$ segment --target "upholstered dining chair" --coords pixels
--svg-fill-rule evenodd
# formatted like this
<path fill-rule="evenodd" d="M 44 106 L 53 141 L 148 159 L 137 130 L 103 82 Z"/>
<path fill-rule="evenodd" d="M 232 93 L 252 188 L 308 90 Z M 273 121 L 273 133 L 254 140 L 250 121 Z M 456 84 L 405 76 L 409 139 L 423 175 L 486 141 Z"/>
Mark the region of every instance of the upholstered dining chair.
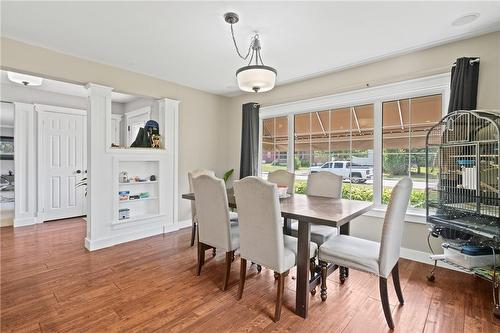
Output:
<path fill-rule="evenodd" d="M 187 173 L 189 174 L 188 175 L 189 187 L 190 192 L 194 192 L 193 182 L 193 178 L 195 178 L 201 175 L 206 175 L 215 176 L 215 175 L 214 171 L 205 169 L 198 169 Z M 190 246 L 193 246 L 195 241 L 197 230 L 197 223 L 198 225 L 197 218 L 195 201 L 191 201 L 191 210 L 192 222 L 191 241 Z"/>
<path fill-rule="evenodd" d="M 190 192 L 194 192 L 193 185 L 193 179 L 201 175 L 206 175 L 215 176 L 214 171 L 205 169 L 197 169 L 188 173 L 189 188 Z M 195 201 L 191 201 L 192 228 L 191 237 L 191 241 L 190 246 L 194 246 L 197 230 L 197 218 Z M 237 222 L 237 214 L 230 211 L 230 217 L 232 222 Z"/>
<path fill-rule="evenodd" d="M 230 274 L 231 266 L 234 256 L 234 251 L 239 248 L 239 224 L 231 223 L 230 219 L 227 195 L 225 184 L 223 180 L 209 175 L 202 175 L 192 179 L 195 196 L 195 202 L 198 219 L 198 254 L 197 275 L 200 275 L 205 257 L 205 250 L 209 248 L 214 248 L 223 249 L 226 254 L 226 268 L 224 277 L 223 292 L 227 289 Z"/>
<path fill-rule="evenodd" d="M 383 309 L 388 326 L 393 330 L 394 326 L 388 299 L 387 286 L 387 277 L 392 274 L 395 290 L 400 304 L 404 304 L 399 278 L 398 263 L 405 216 L 412 188 L 412 181 L 408 176 L 400 180 L 392 191 L 390 203 L 387 208 L 380 243 L 344 235 L 338 235 L 330 239 L 319 247 L 319 258 L 322 269 L 321 297 L 324 302 L 327 297 L 327 263 L 329 262 L 339 266 L 346 267 L 370 273 L 379 276 L 379 288 Z"/>
<path fill-rule="evenodd" d="M 269 172 L 267 179 L 270 183 L 274 183 L 278 186 L 285 186 L 288 188 L 287 191 L 288 194 L 293 194 L 294 192 L 295 178 L 295 174 L 287 171 L 285 170 L 274 170 L 276 171 Z"/>
<path fill-rule="evenodd" d="M 336 199 L 341 197 L 343 180 L 342 176 L 337 175 L 327 171 L 320 172 L 309 174 L 307 182 L 307 195 L 334 198 Z M 311 234 L 311 241 L 315 242 L 319 246 L 329 239 L 337 234 L 337 229 L 333 227 L 311 224 L 310 232 Z M 291 235 L 297 237 L 298 231 L 298 222 L 291 223 Z"/>
<path fill-rule="evenodd" d="M 247 260 L 272 270 L 278 274 L 278 287 L 274 321 L 279 321 L 280 317 L 283 298 L 285 278 L 291 268 L 295 266 L 297 261 L 297 239 L 291 236 L 283 235 L 282 229 L 280 204 L 276 185 L 257 177 L 247 177 L 242 180 L 235 182 L 234 186 L 236 202 L 238 208 L 240 232 L 240 255 L 241 259 L 240 280 L 238 294 L 238 299 L 242 299 L 246 276 Z M 311 258 L 315 256 L 317 245 L 311 241 L 310 247 Z"/>

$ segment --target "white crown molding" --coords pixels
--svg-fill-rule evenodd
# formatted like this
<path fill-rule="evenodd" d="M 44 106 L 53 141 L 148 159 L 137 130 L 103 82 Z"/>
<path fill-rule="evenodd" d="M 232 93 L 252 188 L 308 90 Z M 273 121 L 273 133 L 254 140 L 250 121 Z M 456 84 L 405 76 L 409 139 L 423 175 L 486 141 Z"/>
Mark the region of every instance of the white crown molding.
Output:
<path fill-rule="evenodd" d="M 107 95 L 110 94 L 113 90 L 113 88 L 111 87 L 106 86 L 93 83 L 90 82 L 86 84 L 85 87 L 87 90 L 88 95 L 90 96 L 91 91 L 94 91 L 95 93 Z"/>

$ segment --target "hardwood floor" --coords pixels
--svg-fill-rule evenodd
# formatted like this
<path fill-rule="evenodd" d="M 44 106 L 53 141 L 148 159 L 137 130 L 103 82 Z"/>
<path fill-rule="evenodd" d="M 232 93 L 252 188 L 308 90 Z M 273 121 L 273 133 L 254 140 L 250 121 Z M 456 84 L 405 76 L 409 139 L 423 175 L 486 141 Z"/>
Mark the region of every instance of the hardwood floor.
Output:
<path fill-rule="evenodd" d="M 85 221 L 74 219 L 15 229 L 9 227 L 1 229 L 1 332 L 259 332 L 388 332 L 378 292 L 378 278 L 352 270 L 344 286 L 338 283 L 338 274 L 330 275 L 328 283 L 328 300 L 322 304 L 319 291 L 311 298 L 309 318 L 305 320 L 293 314 L 295 281 L 290 278 L 296 274 L 292 270 L 286 281 L 281 319 L 277 324 L 273 321 L 277 283 L 271 271 L 264 269 L 258 274 L 255 266 L 247 267 L 247 278 L 243 298 L 237 302 L 240 263 L 238 254 L 232 268 L 228 291 L 221 292 L 225 267 L 225 257 L 223 252 L 213 259 L 207 250 L 206 263 L 200 276 L 196 276 L 196 247 L 190 247 L 190 229 L 162 236 L 157 236 L 93 252 L 84 250 Z M 389 300 L 397 332 L 500 332 L 500 322 L 491 316 L 491 291 L 488 284 L 481 280 L 461 273 L 438 269 L 435 284 L 427 282 L 426 277 L 430 266 L 406 260 L 400 260 L 400 276 L 406 305 L 400 307 L 390 280 Z"/>

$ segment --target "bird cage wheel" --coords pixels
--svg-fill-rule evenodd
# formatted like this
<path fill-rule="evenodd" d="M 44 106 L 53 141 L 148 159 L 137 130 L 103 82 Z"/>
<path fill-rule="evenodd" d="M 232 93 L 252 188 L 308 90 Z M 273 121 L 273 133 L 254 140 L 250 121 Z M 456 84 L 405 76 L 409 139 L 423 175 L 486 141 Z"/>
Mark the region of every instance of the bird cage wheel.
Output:
<path fill-rule="evenodd" d="M 493 312 L 494 316 L 498 319 L 500 319 L 500 307 L 495 307 L 493 310 Z"/>

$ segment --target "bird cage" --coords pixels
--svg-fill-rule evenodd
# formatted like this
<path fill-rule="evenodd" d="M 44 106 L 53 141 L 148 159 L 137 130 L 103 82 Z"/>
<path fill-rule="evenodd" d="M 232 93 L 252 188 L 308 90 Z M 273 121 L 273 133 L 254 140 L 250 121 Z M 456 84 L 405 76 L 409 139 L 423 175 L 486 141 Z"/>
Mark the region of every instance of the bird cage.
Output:
<path fill-rule="evenodd" d="M 497 243 L 500 242 L 500 170 L 499 166 L 500 156 L 500 113 L 481 111 L 456 111 L 447 115 L 438 123 L 431 128 L 427 136 L 426 162 L 427 166 L 426 187 L 427 201 L 427 221 L 434 227 L 448 227 L 458 235 L 467 238 L 467 235 L 482 237 Z"/>
<path fill-rule="evenodd" d="M 427 135 L 426 144 L 426 213 L 429 230 L 428 244 L 432 254 L 430 258 L 435 261 L 434 267 L 428 277 L 428 281 L 435 281 L 434 272 L 438 261 L 442 261 L 464 271 L 475 275 L 491 282 L 493 291 L 494 315 L 500 319 L 500 276 L 497 271 L 499 262 L 497 259 L 500 246 L 500 150 L 500 112 L 477 111 L 457 111 L 450 113 L 430 129 Z M 472 266 L 466 267 L 463 263 L 452 260 L 454 252 L 446 252 L 450 248 L 465 254 L 466 249 L 480 251 L 484 250 L 490 252 L 492 265 L 477 267 Z M 431 235 L 435 237 L 441 236 L 446 242 L 443 246 L 445 254 L 434 254 L 430 240 Z"/>

